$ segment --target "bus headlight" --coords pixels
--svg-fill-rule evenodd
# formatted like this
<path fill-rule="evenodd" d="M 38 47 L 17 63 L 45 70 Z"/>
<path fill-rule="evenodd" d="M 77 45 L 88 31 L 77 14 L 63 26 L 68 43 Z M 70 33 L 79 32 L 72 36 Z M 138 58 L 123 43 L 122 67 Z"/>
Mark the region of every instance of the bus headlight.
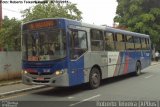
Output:
<path fill-rule="evenodd" d="M 56 77 L 57 76 L 64 74 L 65 71 L 63 70 L 57 70 L 55 73 Z"/>
<path fill-rule="evenodd" d="M 29 73 L 25 70 L 24 73 L 25 74 Z"/>
<path fill-rule="evenodd" d="M 23 74 L 27 74 L 28 72 L 26 70 L 22 70 L 21 74 L 22 73 Z"/>

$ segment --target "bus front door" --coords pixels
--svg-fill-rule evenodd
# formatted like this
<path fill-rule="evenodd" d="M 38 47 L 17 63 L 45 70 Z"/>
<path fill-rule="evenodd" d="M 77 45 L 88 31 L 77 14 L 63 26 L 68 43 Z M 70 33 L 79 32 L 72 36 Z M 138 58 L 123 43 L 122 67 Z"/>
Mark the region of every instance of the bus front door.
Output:
<path fill-rule="evenodd" d="M 83 70 L 84 66 L 84 58 L 83 57 L 79 58 L 81 59 L 75 60 L 70 61 L 70 71 L 69 76 L 70 74 L 69 79 L 70 80 L 69 83 L 71 85 L 76 85 L 80 84 L 84 82 L 84 74 Z"/>
<path fill-rule="evenodd" d="M 69 79 L 70 77 L 70 85 L 76 85 L 84 83 L 84 71 L 83 73 L 84 65 L 84 54 L 87 50 L 88 49 L 87 42 L 87 33 L 84 28 L 77 27 L 79 28 L 77 29 L 76 30 L 76 26 L 69 29 L 69 35 L 70 39 L 69 44 L 70 48 L 69 46 L 70 60 L 70 65 L 69 63 L 70 67 L 70 71 L 69 75 L 70 73 Z"/>

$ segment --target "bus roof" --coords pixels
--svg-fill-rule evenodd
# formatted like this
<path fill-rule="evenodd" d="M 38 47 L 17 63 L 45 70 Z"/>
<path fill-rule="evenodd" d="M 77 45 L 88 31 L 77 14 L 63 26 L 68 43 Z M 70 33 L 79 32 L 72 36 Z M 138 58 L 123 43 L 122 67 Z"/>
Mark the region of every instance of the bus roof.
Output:
<path fill-rule="evenodd" d="M 115 33 L 122 33 L 122 34 L 134 36 L 141 37 L 149 38 L 149 35 L 138 33 L 125 30 L 123 30 L 119 29 L 106 26 L 101 26 L 90 24 L 82 23 L 84 27 L 89 27 L 90 28 L 102 30 Z"/>
<path fill-rule="evenodd" d="M 138 33 L 125 30 L 118 29 L 109 27 L 106 28 L 107 30 L 108 31 L 116 33 L 122 33 L 126 35 L 136 36 L 140 37 L 144 37 L 149 38 L 149 35 Z"/>
<path fill-rule="evenodd" d="M 99 26 L 101 25 L 97 26 L 99 25 L 89 24 L 82 22 L 70 19 L 64 18 L 44 18 L 42 19 L 35 20 L 28 22 L 24 23 L 23 25 L 35 22 L 47 20 L 53 20 L 58 19 L 56 20 L 61 19 L 67 21 L 72 22 L 72 26 L 74 22 L 77 23 L 78 23 L 83 27 L 91 28 L 96 29 L 102 30 L 115 33 L 121 33 L 127 35 L 135 36 L 149 38 L 149 35 L 138 33 L 125 30 L 118 29 L 106 26 Z M 77 26 L 77 25 L 78 24 L 74 25 Z"/>

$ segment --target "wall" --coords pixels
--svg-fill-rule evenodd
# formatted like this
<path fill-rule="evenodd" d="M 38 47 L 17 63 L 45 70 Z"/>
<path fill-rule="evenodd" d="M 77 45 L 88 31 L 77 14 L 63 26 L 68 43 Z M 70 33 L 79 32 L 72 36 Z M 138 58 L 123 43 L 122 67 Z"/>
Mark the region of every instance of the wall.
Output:
<path fill-rule="evenodd" d="M 21 52 L 0 52 L 0 80 L 6 80 L 10 79 L 17 78 L 21 77 Z"/>

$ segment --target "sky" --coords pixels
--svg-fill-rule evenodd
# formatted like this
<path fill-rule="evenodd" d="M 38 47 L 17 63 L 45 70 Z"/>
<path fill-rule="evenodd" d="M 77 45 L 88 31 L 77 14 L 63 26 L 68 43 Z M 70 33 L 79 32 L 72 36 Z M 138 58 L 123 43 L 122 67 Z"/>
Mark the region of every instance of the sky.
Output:
<path fill-rule="evenodd" d="M 81 21 L 88 23 L 98 25 L 103 25 L 112 26 L 113 24 L 113 18 L 114 18 L 116 14 L 116 10 L 117 4 L 116 0 L 67 0 L 73 3 L 76 3 L 79 10 L 84 14 L 82 14 L 83 20 Z M 2 5 L 3 13 L 3 17 L 6 16 L 8 16 L 10 18 L 14 17 L 18 19 L 22 19 L 20 12 L 20 11 L 32 6 L 36 4 L 30 4 L 20 3 L 14 4 L 16 3 L 3 3 Z M 21 1 L 19 0 L 11 0 L 14 1 Z M 11 1 L 9 0 L 2 0 L 5 1 Z M 31 0 L 29 1 L 33 1 L 35 0 Z M 64 0 L 60 0 L 62 1 Z"/>

